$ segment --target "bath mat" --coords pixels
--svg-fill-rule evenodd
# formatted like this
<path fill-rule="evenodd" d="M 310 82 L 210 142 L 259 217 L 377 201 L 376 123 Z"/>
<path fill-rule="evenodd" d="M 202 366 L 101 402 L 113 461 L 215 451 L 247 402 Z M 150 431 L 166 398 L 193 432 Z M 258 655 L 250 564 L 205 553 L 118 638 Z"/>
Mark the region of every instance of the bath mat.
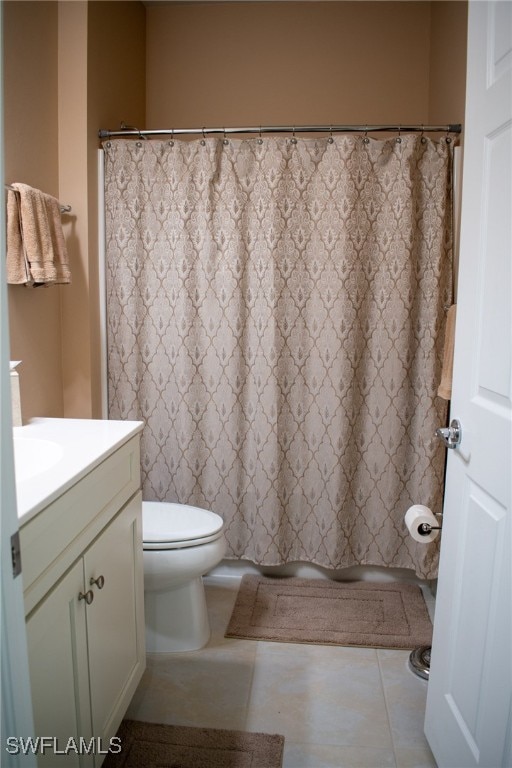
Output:
<path fill-rule="evenodd" d="M 121 741 L 121 752 L 117 754 L 110 753 L 103 763 L 103 768 L 281 768 L 284 743 L 284 737 L 279 735 L 181 726 L 164 725 L 130 720 L 124 720 L 117 734 Z"/>
<path fill-rule="evenodd" d="M 343 582 L 322 579 L 274 578 L 245 575 L 242 579 L 233 612 L 225 636 L 268 641 L 402 649 L 412 649 L 421 645 L 430 645 L 432 637 L 432 626 L 421 590 L 417 585 L 401 583 L 381 583 L 365 581 Z"/>

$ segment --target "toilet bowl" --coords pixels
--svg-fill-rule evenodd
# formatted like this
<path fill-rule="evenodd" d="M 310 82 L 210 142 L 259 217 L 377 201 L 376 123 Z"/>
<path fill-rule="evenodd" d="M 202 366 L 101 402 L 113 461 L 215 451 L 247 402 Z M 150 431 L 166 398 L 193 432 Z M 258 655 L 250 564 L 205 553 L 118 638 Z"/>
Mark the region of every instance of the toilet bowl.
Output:
<path fill-rule="evenodd" d="M 208 641 L 210 633 L 202 576 L 219 563 L 225 554 L 226 546 L 222 518 L 211 511 L 192 506 L 165 502 L 142 502 L 146 646 L 147 652 L 162 653 L 196 650 L 204 646 Z"/>

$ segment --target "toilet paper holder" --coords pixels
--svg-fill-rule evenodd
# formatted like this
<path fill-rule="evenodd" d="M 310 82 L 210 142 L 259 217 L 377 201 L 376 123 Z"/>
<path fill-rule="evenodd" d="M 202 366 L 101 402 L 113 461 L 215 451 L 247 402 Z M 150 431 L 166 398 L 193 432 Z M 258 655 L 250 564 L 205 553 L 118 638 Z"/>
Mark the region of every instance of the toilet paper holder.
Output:
<path fill-rule="evenodd" d="M 430 525 L 429 523 L 421 523 L 418 527 L 417 529 L 419 534 L 422 535 L 427 535 L 433 530 L 441 530 L 442 526 L 441 525 L 437 526 Z"/>
<path fill-rule="evenodd" d="M 442 524 L 437 525 L 433 525 L 424 521 L 423 523 L 419 524 L 417 528 L 419 534 L 425 536 L 429 535 L 431 531 L 436 530 L 442 530 Z M 436 518 L 443 518 L 443 512 L 435 513 L 434 514 Z"/>
<path fill-rule="evenodd" d="M 435 540 L 442 527 L 441 519 L 443 512 L 433 513 L 431 509 L 421 504 L 417 504 L 410 507 L 405 514 L 404 521 L 407 528 L 411 536 L 418 542 L 424 544 Z"/>

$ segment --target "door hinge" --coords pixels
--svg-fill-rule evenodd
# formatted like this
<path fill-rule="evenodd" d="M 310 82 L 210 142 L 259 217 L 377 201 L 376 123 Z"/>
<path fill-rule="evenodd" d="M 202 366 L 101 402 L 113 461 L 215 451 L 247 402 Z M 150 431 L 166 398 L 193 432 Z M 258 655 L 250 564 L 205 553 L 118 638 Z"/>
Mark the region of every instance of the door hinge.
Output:
<path fill-rule="evenodd" d="M 11 551 L 13 574 L 13 578 L 15 578 L 22 572 L 21 559 L 20 542 L 19 531 L 16 531 L 11 537 Z"/>

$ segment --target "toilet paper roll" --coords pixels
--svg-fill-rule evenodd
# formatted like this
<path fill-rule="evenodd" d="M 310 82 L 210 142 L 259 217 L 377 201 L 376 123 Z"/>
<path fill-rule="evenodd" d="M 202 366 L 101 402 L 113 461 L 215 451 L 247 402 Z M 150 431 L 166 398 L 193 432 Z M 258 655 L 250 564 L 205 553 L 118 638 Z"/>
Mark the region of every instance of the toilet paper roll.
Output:
<path fill-rule="evenodd" d="M 420 533 L 420 526 L 425 523 L 436 527 L 439 523 L 430 509 L 426 506 L 418 504 L 410 507 L 406 512 L 404 520 L 409 531 L 414 540 L 421 543 L 428 543 L 434 541 L 439 534 L 439 530 L 433 530 L 426 534 Z"/>

